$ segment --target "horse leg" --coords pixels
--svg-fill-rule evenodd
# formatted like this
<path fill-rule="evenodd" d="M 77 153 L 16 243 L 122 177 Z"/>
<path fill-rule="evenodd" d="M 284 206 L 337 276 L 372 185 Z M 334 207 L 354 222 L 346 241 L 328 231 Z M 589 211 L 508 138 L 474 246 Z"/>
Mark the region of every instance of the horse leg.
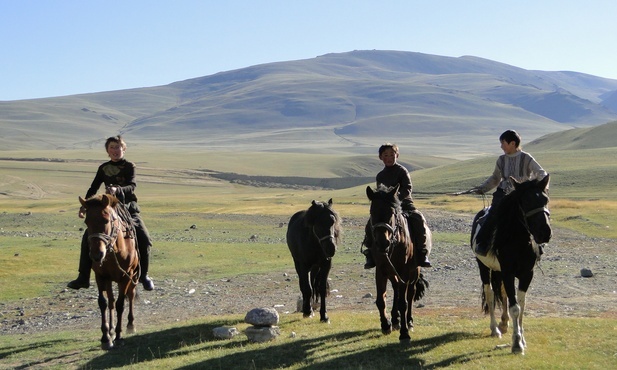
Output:
<path fill-rule="evenodd" d="M 136 290 L 136 286 L 131 280 L 128 284 L 127 295 L 129 307 L 128 316 L 127 334 L 134 334 L 136 331 L 134 325 L 134 302 Z"/>
<path fill-rule="evenodd" d="M 509 325 L 510 316 L 508 310 L 508 300 L 503 283 L 499 283 L 499 290 L 501 297 L 501 307 L 502 311 L 501 320 L 498 327 L 502 334 L 507 333 Z"/>
<path fill-rule="evenodd" d="M 110 338 L 113 343 L 116 337 L 116 326 L 114 318 L 115 311 L 116 305 L 116 300 L 114 295 L 113 288 L 111 280 L 106 283 L 106 287 L 108 302 L 109 328 Z"/>
<path fill-rule="evenodd" d="M 110 334 L 110 324 L 107 319 L 108 302 L 105 296 L 105 292 L 103 289 L 99 288 L 98 304 L 101 312 L 101 329 L 102 333 L 101 342 L 101 347 L 104 351 L 113 348 L 113 341 Z"/>
<path fill-rule="evenodd" d="M 513 324 L 512 341 L 512 346 L 511 351 L 515 354 L 524 354 L 524 347 L 522 341 L 522 335 L 520 322 L 521 314 L 521 308 L 518 302 L 515 290 L 515 277 L 513 273 L 509 273 L 503 272 L 503 276 L 505 289 L 508 296 L 509 304 L 509 313 L 512 319 Z"/>
<path fill-rule="evenodd" d="M 397 285 L 398 293 L 398 298 L 397 303 L 400 317 L 403 318 L 400 328 L 399 337 L 399 341 L 404 342 L 408 342 L 411 338 L 409 334 L 409 329 L 408 322 L 405 318 L 407 317 L 408 304 L 408 300 L 407 295 L 409 288 L 409 284 L 400 280 Z"/>
<path fill-rule="evenodd" d="M 319 283 L 318 289 L 319 291 L 318 293 L 321 299 L 320 314 L 320 322 L 327 323 L 331 323 L 327 315 L 326 302 L 326 297 L 328 294 L 328 284 L 327 279 L 329 271 L 331 267 L 331 260 L 328 260 L 325 265 L 320 268 L 317 276 L 317 280 Z"/>
<path fill-rule="evenodd" d="M 376 304 L 380 317 L 382 333 L 386 335 L 392 333 L 392 323 L 388 318 L 386 314 L 386 302 L 387 278 L 382 275 L 381 271 L 376 271 L 375 275 L 376 283 Z"/>
<path fill-rule="evenodd" d="M 125 294 L 124 292 L 126 288 L 126 284 L 119 284 L 119 289 L 118 297 L 116 303 L 116 310 L 117 322 L 115 327 L 116 329 L 116 338 L 114 342 L 117 345 L 123 345 L 124 340 L 122 336 L 122 330 L 123 332 L 122 326 L 123 316 L 125 301 Z"/>
<path fill-rule="evenodd" d="M 391 314 L 392 330 L 401 330 L 401 316 L 400 311 L 398 306 L 400 297 L 399 294 L 400 294 L 396 282 L 392 281 L 391 280 L 391 284 L 393 292 L 393 296 Z"/>
<path fill-rule="evenodd" d="M 520 307 L 519 328 L 520 326 L 521 339 L 522 347 L 526 349 L 526 342 L 524 337 L 524 333 L 523 320 L 526 303 L 526 293 L 530 285 L 533 278 L 534 272 L 532 268 L 525 274 L 519 278 L 519 286 L 517 294 L 517 297 Z"/>
<path fill-rule="evenodd" d="M 501 338 L 502 334 L 499 329 L 495 314 L 496 299 L 493 287 L 496 285 L 492 278 L 496 277 L 496 273 L 493 272 L 478 259 L 476 259 L 479 269 L 483 289 L 482 298 L 482 308 L 485 314 L 488 314 L 490 319 L 490 324 L 491 336 Z"/>
<path fill-rule="evenodd" d="M 313 312 L 311 303 L 312 299 L 312 290 L 311 285 L 309 279 L 309 271 L 298 270 L 299 280 L 299 284 L 302 295 L 303 302 L 302 303 L 302 310 L 304 318 L 309 318 L 313 316 Z"/>

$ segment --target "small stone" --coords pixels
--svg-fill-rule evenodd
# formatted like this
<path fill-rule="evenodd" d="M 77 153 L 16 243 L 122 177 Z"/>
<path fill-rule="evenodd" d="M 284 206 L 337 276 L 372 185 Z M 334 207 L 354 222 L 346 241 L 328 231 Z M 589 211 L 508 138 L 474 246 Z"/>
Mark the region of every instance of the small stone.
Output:
<path fill-rule="evenodd" d="M 221 339 L 230 339 L 239 334 L 239 331 L 234 327 L 218 327 L 213 329 L 213 333 L 214 337 Z"/>
<path fill-rule="evenodd" d="M 280 330 L 278 326 L 269 326 L 265 327 L 251 326 L 246 329 L 245 332 L 246 335 L 251 342 L 265 342 L 273 340 L 280 336 Z"/>
<path fill-rule="evenodd" d="M 581 276 L 584 277 L 592 277 L 593 275 L 593 271 L 592 273 L 591 269 L 586 268 L 582 268 L 580 272 Z"/>
<path fill-rule="evenodd" d="M 279 321 L 279 315 L 276 309 L 272 308 L 256 308 L 249 311 L 246 315 L 244 321 L 255 326 L 268 326 L 277 325 Z"/>

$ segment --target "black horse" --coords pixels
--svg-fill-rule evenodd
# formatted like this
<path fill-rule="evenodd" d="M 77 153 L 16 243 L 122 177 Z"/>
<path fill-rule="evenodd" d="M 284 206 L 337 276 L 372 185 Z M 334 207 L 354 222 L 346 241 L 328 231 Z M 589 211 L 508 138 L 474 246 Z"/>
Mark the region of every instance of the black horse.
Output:
<path fill-rule="evenodd" d="M 411 340 L 409 332 L 413 327 L 412 302 L 421 299 L 429 283 L 422 276 L 417 262 L 413 255 L 413 246 L 412 239 L 409 233 L 407 220 L 402 211 L 400 202 L 397 195 L 398 191 L 398 186 L 389 189 L 382 185 L 374 191 L 369 185 L 366 189 L 367 198 L 371 201 L 370 210 L 370 217 L 366 230 L 371 240 L 367 246 L 373 255 L 376 265 L 375 277 L 376 285 L 376 305 L 380 315 L 381 327 L 383 334 L 390 334 L 393 328 L 399 331 L 399 340 L 407 342 Z M 391 312 L 391 321 L 386 314 L 386 294 L 388 281 L 390 281 L 393 291 L 393 304 Z"/>
<path fill-rule="evenodd" d="M 296 271 L 299 277 L 299 284 L 303 300 L 302 311 L 304 317 L 313 317 L 312 303 L 317 304 L 321 297 L 320 316 L 320 322 L 329 322 L 326 307 L 326 297 L 329 292 L 328 276 L 341 232 L 340 219 L 338 214 L 332 207 L 332 198 L 326 203 L 313 200 L 311 206 L 306 210 L 299 211 L 292 216 L 289 222 L 286 236 L 288 247 L 292 255 Z"/>
<path fill-rule="evenodd" d="M 512 352 L 522 354 L 526 345 L 522 323 L 525 304 L 526 293 L 533 278 L 534 268 L 541 255 L 540 245 L 549 242 L 552 236 L 548 206 L 549 199 L 547 191 L 549 183 L 549 174 L 544 179 L 527 181 L 519 183 L 514 178 L 510 178 L 514 186 L 514 190 L 503 198 L 497 211 L 497 221 L 491 241 L 491 248 L 487 256 L 476 255 L 483 285 L 483 308 L 491 315 L 491 333 L 495 336 L 501 336 L 501 332 L 506 332 L 508 325 L 508 312 L 504 309 L 509 302 L 508 310 L 513 322 L 512 345 Z M 483 209 L 475 216 L 472 227 L 471 246 L 475 252 L 475 239 L 487 209 Z M 502 320 L 498 328 L 494 313 L 495 304 L 500 301 L 502 305 Z M 518 288 L 515 287 L 515 278 L 518 279 Z"/>

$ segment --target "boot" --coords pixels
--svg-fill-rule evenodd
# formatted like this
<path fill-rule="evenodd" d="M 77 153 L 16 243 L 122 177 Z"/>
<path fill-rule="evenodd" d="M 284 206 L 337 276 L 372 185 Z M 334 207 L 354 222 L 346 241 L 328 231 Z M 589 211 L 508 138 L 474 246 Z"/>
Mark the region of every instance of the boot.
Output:
<path fill-rule="evenodd" d="M 72 289 L 89 288 L 90 286 L 90 277 L 92 262 L 89 256 L 88 246 L 87 241 L 87 231 L 82 238 L 82 242 L 80 250 L 79 273 L 77 279 L 70 281 L 67 285 L 67 287 Z"/>
<path fill-rule="evenodd" d="M 414 249 L 414 253 L 418 258 L 418 266 L 425 268 L 430 268 L 432 265 L 428 258 L 430 250 L 427 244 L 427 235 L 428 235 L 426 222 L 423 215 L 418 210 L 414 210 L 409 212 L 407 217 L 409 225 L 409 231 L 413 238 Z"/>
<path fill-rule="evenodd" d="M 365 262 L 364 269 L 371 269 L 375 267 L 376 265 L 371 252 L 369 249 L 367 249 L 362 252 L 365 256 Z"/>
<path fill-rule="evenodd" d="M 149 246 L 145 251 L 140 251 L 140 262 L 139 260 L 141 270 L 140 281 L 142 284 L 144 289 L 151 292 L 154 288 L 154 283 L 148 275 L 149 263 L 149 256 L 150 258 L 149 250 Z"/>
<path fill-rule="evenodd" d="M 425 268 L 431 268 L 432 266 L 431 262 L 429 260 L 425 250 L 423 251 L 421 251 L 420 256 L 419 262 L 419 266 Z"/>

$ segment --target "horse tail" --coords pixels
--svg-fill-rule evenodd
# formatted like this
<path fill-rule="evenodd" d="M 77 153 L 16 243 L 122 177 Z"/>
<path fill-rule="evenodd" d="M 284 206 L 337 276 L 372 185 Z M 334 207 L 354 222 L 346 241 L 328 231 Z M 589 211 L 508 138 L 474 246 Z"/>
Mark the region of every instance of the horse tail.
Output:
<path fill-rule="evenodd" d="M 425 294 L 429 287 L 429 282 L 425 279 L 423 274 L 421 272 L 419 276 L 419 277 L 415 284 L 415 292 L 414 301 L 418 301 L 423 298 Z"/>

